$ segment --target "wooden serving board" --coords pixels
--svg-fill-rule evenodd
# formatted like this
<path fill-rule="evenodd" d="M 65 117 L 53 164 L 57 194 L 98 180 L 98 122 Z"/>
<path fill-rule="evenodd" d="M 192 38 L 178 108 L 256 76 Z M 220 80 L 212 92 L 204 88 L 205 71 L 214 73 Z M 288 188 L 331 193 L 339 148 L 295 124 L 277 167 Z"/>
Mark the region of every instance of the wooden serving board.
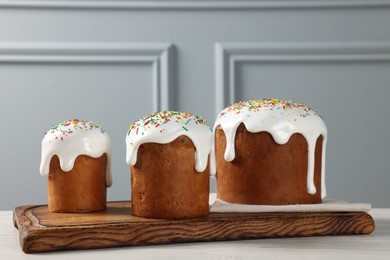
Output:
<path fill-rule="evenodd" d="M 131 204 L 128 200 L 123 202 L 109 202 L 106 211 L 91 213 L 49 213 L 46 205 L 21 206 L 14 209 L 14 224 L 19 230 L 21 247 L 24 252 L 28 253 L 64 250 L 72 250 L 131 246 L 151 245 L 206 241 L 218 241 L 269 238 L 302 237 L 313 236 L 342 235 L 352 235 L 369 234 L 374 231 L 375 225 L 371 216 L 363 212 L 334 212 L 312 213 L 211 213 L 208 217 L 192 219 L 149 219 L 136 217 L 131 215 Z"/>

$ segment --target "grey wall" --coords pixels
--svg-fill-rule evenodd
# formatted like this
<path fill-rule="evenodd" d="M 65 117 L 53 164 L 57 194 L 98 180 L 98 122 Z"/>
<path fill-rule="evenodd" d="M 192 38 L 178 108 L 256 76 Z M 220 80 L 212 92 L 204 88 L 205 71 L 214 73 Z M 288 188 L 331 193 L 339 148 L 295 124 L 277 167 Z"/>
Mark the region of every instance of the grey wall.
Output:
<path fill-rule="evenodd" d="M 39 175 L 40 143 L 44 133 L 51 125 L 69 118 L 76 118 L 92 120 L 102 125 L 109 133 L 113 142 L 113 169 L 114 185 L 109 190 L 109 200 L 125 200 L 130 198 L 129 170 L 125 162 L 125 135 L 129 125 L 136 119 L 157 109 L 177 109 L 202 115 L 211 126 L 219 109 L 232 102 L 265 97 L 277 97 L 295 100 L 315 108 L 325 119 L 329 132 L 327 155 L 327 177 L 328 197 L 354 201 L 369 201 L 376 207 L 390 207 L 388 187 L 390 183 L 389 165 L 390 153 L 390 107 L 388 103 L 390 95 L 390 1 L 334 1 L 330 0 L 292 1 L 163 1 L 147 2 L 119 1 L 29 1 L 0 1 L 0 4 L 0 188 L 0 210 L 6 210 L 22 204 L 46 203 L 47 194 L 46 180 Z"/>

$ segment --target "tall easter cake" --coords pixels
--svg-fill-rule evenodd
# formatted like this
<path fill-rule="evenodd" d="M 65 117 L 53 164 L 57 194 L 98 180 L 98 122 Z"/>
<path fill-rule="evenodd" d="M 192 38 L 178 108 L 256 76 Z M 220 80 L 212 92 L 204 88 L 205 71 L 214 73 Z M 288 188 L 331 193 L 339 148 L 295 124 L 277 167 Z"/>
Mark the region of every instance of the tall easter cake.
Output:
<path fill-rule="evenodd" d="M 325 152 L 327 133 L 327 128 L 321 117 L 307 106 L 290 101 L 275 99 L 263 99 L 245 101 L 231 105 L 220 112 L 215 123 L 214 130 L 215 153 L 216 163 L 212 173 L 216 171 L 217 185 L 217 195 L 219 199 L 232 203 L 263 205 L 279 205 L 320 203 L 326 195 L 325 184 Z"/>
<path fill-rule="evenodd" d="M 127 150 L 126 161 L 131 167 L 132 207 L 132 215 L 149 218 L 194 218 L 209 215 L 209 168 L 208 163 L 212 141 L 212 132 L 203 119 L 197 116 L 187 113 L 172 111 L 161 111 L 144 117 L 131 125 L 126 138 Z"/>
<path fill-rule="evenodd" d="M 111 186 L 112 182 L 111 171 L 111 143 L 108 134 L 99 126 L 90 121 L 73 120 L 69 120 L 54 126 L 46 133 L 42 141 L 42 152 L 40 168 L 40 172 L 42 176 L 48 177 L 48 210 L 52 212 L 87 212 L 103 210 L 106 208 L 106 188 Z"/>

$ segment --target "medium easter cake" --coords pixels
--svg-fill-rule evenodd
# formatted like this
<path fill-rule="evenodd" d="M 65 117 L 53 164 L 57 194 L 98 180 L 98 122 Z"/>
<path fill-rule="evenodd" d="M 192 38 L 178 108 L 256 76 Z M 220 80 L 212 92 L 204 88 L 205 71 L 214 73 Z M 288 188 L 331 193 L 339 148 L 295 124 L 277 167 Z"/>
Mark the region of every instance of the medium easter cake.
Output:
<path fill-rule="evenodd" d="M 150 114 L 137 121 L 131 125 L 126 137 L 127 152 L 126 161 L 131 167 L 132 209 L 132 215 L 149 218 L 194 218 L 209 215 L 209 156 L 211 151 L 212 135 L 210 127 L 206 125 L 204 120 L 197 116 L 187 113 L 172 111 L 163 111 Z"/>

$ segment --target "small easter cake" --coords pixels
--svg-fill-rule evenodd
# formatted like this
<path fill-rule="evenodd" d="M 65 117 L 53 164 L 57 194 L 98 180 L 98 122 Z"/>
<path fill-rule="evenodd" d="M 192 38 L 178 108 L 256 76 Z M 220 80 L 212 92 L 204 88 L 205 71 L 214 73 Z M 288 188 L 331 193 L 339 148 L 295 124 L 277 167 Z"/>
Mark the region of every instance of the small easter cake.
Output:
<path fill-rule="evenodd" d="M 42 141 L 42 152 L 40 168 L 40 172 L 42 176 L 48 177 L 48 210 L 52 212 L 89 212 L 103 210 L 106 208 L 106 189 L 112 185 L 111 168 L 111 142 L 109 136 L 100 126 L 89 121 L 75 120 L 69 120 L 54 126 L 46 133 Z"/>
<path fill-rule="evenodd" d="M 321 117 L 314 111 L 307 106 L 290 101 L 275 99 L 262 99 L 245 101 L 231 105 L 220 112 L 214 125 L 214 134 L 216 167 L 212 167 L 212 175 L 216 172 L 217 184 L 217 195 L 219 199 L 231 203 L 262 205 L 277 205 L 321 203 L 322 199 L 326 196 L 325 183 L 325 150 L 327 135 L 327 128 Z"/>
<path fill-rule="evenodd" d="M 163 111 L 150 114 L 132 124 L 127 134 L 126 141 L 127 148 L 126 161 L 131 167 L 132 207 L 132 215 L 149 218 L 194 218 L 209 215 L 209 158 L 212 142 L 212 133 L 210 127 L 206 125 L 204 120 L 197 116 L 187 113 L 172 111 Z"/>

